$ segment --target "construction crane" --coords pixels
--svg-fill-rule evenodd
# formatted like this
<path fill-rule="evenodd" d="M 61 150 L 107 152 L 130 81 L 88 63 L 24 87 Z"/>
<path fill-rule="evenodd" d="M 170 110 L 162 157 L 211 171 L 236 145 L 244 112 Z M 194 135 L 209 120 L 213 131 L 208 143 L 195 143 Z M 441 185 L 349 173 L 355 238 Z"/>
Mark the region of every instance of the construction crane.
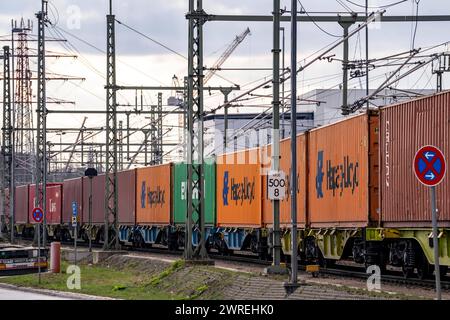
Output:
<path fill-rule="evenodd" d="M 204 84 L 208 82 L 213 76 L 216 72 L 223 64 L 246 37 L 246 36 L 250 34 L 250 30 L 247 26 L 247 28 L 242 34 L 238 35 L 214 64 L 209 70 L 209 72 L 205 75 L 204 80 Z"/>
<path fill-rule="evenodd" d="M 216 72 L 231 55 L 234 51 L 244 40 L 250 33 L 250 30 L 247 26 L 247 29 L 235 38 L 232 42 L 209 70 L 207 74 L 205 75 L 203 84 L 205 85 L 213 76 Z M 182 107 L 185 111 L 187 102 L 185 96 L 186 92 L 184 91 L 174 91 L 168 99 L 168 105 Z M 178 150 L 179 156 L 183 156 L 185 151 L 184 130 L 186 126 L 185 120 L 185 116 L 181 113 L 178 117 L 178 141 L 179 145 L 184 147 Z M 175 74 L 172 78 L 172 85 L 175 87 L 180 87 L 180 82 L 177 76 Z M 186 78 L 184 81 L 186 87 Z"/>

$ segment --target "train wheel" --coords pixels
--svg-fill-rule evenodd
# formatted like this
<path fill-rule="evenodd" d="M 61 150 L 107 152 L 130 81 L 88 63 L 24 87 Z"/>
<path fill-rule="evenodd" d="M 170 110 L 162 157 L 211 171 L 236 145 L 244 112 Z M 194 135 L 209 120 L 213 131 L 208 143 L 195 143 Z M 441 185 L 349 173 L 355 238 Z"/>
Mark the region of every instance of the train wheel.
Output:
<path fill-rule="evenodd" d="M 445 276 L 446 276 L 446 275 L 448 271 L 448 266 L 440 266 L 440 274 L 441 278 Z"/>
<path fill-rule="evenodd" d="M 417 274 L 419 279 L 422 280 L 429 278 L 431 274 L 431 270 L 429 265 L 428 262 L 425 261 L 420 263 L 419 264 L 417 267 Z"/>
<path fill-rule="evenodd" d="M 135 233 L 133 244 L 133 247 L 138 248 L 143 248 L 145 243 L 144 244 L 144 240 L 141 234 L 139 233 Z"/>
<path fill-rule="evenodd" d="M 418 278 L 422 280 L 425 279 L 429 278 L 432 274 L 432 269 L 430 264 L 429 264 L 427 259 L 423 253 L 421 253 L 420 256 L 417 267 L 417 272 Z"/>
<path fill-rule="evenodd" d="M 411 278 L 414 272 L 414 268 L 409 267 L 405 266 L 402 266 L 402 270 L 404 279 L 406 279 Z"/>

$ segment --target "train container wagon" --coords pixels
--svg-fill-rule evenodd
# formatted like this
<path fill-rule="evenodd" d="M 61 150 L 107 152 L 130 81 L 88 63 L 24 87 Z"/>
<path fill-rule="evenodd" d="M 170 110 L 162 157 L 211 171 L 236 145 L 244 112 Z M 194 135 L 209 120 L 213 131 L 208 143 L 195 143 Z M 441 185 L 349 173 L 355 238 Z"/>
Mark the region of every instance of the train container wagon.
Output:
<path fill-rule="evenodd" d="M 133 242 L 138 246 L 145 244 L 151 244 L 158 243 L 167 244 L 169 236 L 172 219 L 171 220 L 172 204 L 171 185 L 172 181 L 173 167 L 172 163 L 136 169 L 136 227 L 133 233 Z"/>
<path fill-rule="evenodd" d="M 280 202 L 280 226 L 283 231 L 283 236 L 282 240 L 283 250 L 284 254 L 291 254 L 291 250 L 290 231 L 292 223 L 291 212 L 291 196 L 290 192 L 291 180 L 291 141 L 290 138 L 280 141 L 280 170 L 285 173 L 286 181 L 286 186 L 284 198 Z M 307 139 L 307 134 L 304 133 L 296 136 L 297 160 L 297 225 L 299 229 L 298 235 L 299 239 L 302 235 L 302 231 L 306 225 L 306 220 L 307 178 L 307 159 L 306 155 Z M 268 174 L 263 174 L 263 225 L 269 229 L 269 235 L 273 227 L 273 202 L 268 197 Z M 261 148 L 261 153 L 266 153 L 265 157 L 270 159 L 271 155 L 271 145 Z M 270 168 L 270 162 L 265 166 L 268 168 L 267 173 Z"/>
<path fill-rule="evenodd" d="M 77 210 L 78 216 L 78 224 L 84 224 L 83 217 L 83 178 L 74 178 L 74 179 L 63 180 L 63 200 L 62 219 L 62 223 L 68 226 L 72 224 L 73 208 L 73 203 L 76 203 Z"/>
<path fill-rule="evenodd" d="M 90 232 L 93 239 L 102 240 L 104 232 L 103 230 L 105 219 L 105 174 L 101 174 L 93 178 L 83 177 L 82 188 L 83 192 L 83 206 L 82 210 L 83 218 L 82 236 L 87 236 L 87 232 Z M 118 217 L 119 229 L 121 241 L 128 241 L 129 230 L 135 225 L 136 191 L 136 185 L 135 181 L 136 177 L 136 172 L 134 168 L 133 170 L 122 171 L 117 173 L 118 209 Z M 91 224 L 89 216 L 89 201 L 91 184 L 92 182 L 92 201 Z"/>
<path fill-rule="evenodd" d="M 94 233 L 98 233 L 103 226 L 105 222 L 105 174 L 100 174 L 92 178 L 92 205 L 91 222 L 89 216 L 89 208 L 90 186 L 90 182 L 88 177 L 82 177 L 82 197 L 83 201 L 82 214 L 82 221 L 84 222 L 84 226 L 91 223 L 93 226 L 92 228 Z"/>
<path fill-rule="evenodd" d="M 133 230 L 136 223 L 136 168 L 131 170 L 122 171 L 117 174 L 119 188 L 118 189 L 118 210 L 119 232 L 119 237 L 121 241 L 126 242 L 130 241 Z"/>
<path fill-rule="evenodd" d="M 362 238 L 363 228 L 378 222 L 378 143 L 379 119 L 376 111 L 370 111 L 326 126 L 311 130 L 308 135 L 308 162 L 309 172 L 308 211 L 309 237 L 305 237 L 305 252 L 307 257 L 317 255 L 318 251 L 315 246 L 319 248 L 323 258 L 333 261 L 341 258 L 346 248 L 355 254 L 359 262 L 364 257 L 364 250 Z"/>
<path fill-rule="evenodd" d="M 79 226 L 82 226 L 84 222 L 83 219 L 83 177 L 71 179 L 65 180 L 64 179 L 62 188 L 63 192 L 62 215 L 62 224 L 60 230 L 59 238 L 66 241 L 70 241 L 74 236 L 75 228 L 72 227 L 73 205 L 75 204 L 77 211 L 77 219 Z M 76 230 L 80 231 L 80 227 Z M 79 233 L 83 235 L 83 231 Z M 86 236 L 84 240 L 87 240 Z"/>
<path fill-rule="evenodd" d="M 217 211 L 217 229 L 213 241 L 213 246 L 222 251 L 227 250 L 243 250 L 249 248 L 253 251 L 263 253 L 266 247 L 267 237 L 263 232 L 262 227 L 263 208 L 262 201 L 262 174 L 263 168 L 261 164 L 260 148 L 255 148 L 247 150 L 223 155 L 217 157 L 217 187 L 216 191 Z"/>
<path fill-rule="evenodd" d="M 428 276 L 433 270 L 434 258 L 431 235 L 432 231 L 431 201 L 429 188 L 421 184 L 417 179 L 413 170 L 413 160 L 416 153 L 422 146 L 433 145 L 439 148 L 449 160 L 450 154 L 450 92 L 437 94 L 382 108 L 380 113 L 381 167 L 380 185 L 381 189 L 381 216 L 382 228 L 375 230 L 368 230 L 367 234 L 371 240 L 383 243 L 389 253 L 389 263 L 396 266 L 402 266 L 406 277 L 416 268 L 420 277 Z M 438 214 L 440 261 L 442 274 L 447 272 L 450 262 L 450 180 L 448 172 L 436 189 Z"/>
<path fill-rule="evenodd" d="M 306 224 L 306 184 L 307 180 L 306 145 L 307 134 L 301 134 L 296 137 L 297 155 L 297 226 L 304 228 Z M 291 143 L 290 139 L 285 139 L 280 142 L 280 170 L 284 172 L 286 176 L 286 184 L 284 199 L 280 201 L 280 225 L 284 228 L 289 228 L 291 225 L 291 196 L 290 192 L 291 178 Z M 267 227 L 272 227 L 273 221 L 273 210 L 272 201 L 268 197 L 267 174 L 263 174 L 263 198 L 264 202 L 263 217 L 263 224 Z M 271 147 L 270 144 L 267 148 L 267 156 L 270 158 Z"/>
<path fill-rule="evenodd" d="M 184 226 L 186 221 L 187 203 L 187 170 L 188 168 L 186 163 L 175 163 L 173 166 L 173 193 L 172 191 L 173 199 L 173 222 L 175 226 Z M 206 159 L 203 167 L 204 169 L 204 184 L 203 191 L 205 210 L 205 226 L 214 226 L 216 217 L 216 166 L 214 160 Z M 198 195 L 194 189 L 194 203 L 198 203 Z M 193 217 L 193 221 L 198 221 L 198 217 L 195 213 Z M 195 173 L 193 179 L 197 179 Z"/>
<path fill-rule="evenodd" d="M 170 249 L 176 249 L 184 245 L 185 228 L 187 209 L 187 179 L 188 167 L 186 163 L 173 163 L 173 177 L 172 188 L 173 214 L 172 219 L 175 229 L 170 234 L 171 241 L 169 241 Z M 205 159 L 203 170 L 204 181 L 203 192 L 205 212 L 205 218 L 206 238 L 207 240 L 214 228 L 216 220 L 216 168 L 215 159 Z M 192 234 L 192 242 L 194 246 L 198 244 L 199 238 L 199 233 L 196 228 Z M 194 189 L 193 200 L 194 204 L 198 205 L 198 192 Z M 193 222 L 197 223 L 198 219 L 198 215 L 194 212 L 193 217 Z M 195 173 L 193 179 L 198 179 Z"/>

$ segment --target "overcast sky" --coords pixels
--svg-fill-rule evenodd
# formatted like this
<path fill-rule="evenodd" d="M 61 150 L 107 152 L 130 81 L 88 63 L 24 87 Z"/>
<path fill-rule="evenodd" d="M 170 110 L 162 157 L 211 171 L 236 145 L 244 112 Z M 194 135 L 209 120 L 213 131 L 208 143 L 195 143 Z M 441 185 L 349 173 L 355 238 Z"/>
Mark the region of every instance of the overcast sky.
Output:
<path fill-rule="evenodd" d="M 48 97 L 74 101 L 75 105 L 57 106 L 49 104 L 49 108 L 84 109 L 105 107 L 104 77 L 106 65 L 104 52 L 106 45 L 106 26 L 107 0 L 50 0 L 49 17 L 52 23 L 47 30 L 47 36 L 54 38 L 66 38 L 68 43 L 51 42 L 47 46 L 47 50 L 69 54 L 68 46 L 79 55 L 78 59 L 63 58 L 59 59 L 48 58 L 48 72 L 84 77 L 86 81 L 50 81 L 48 85 Z M 170 85 L 173 74 L 182 79 L 187 70 L 187 60 L 116 23 L 118 83 L 132 85 Z M 187 0 L 115 0 L 113 8 L 116 19 L 158 41 L 182 55 L 187 56 Z M 251 33 L 222 67 L 271 67 L 272 29 L 271 23 L 206 22 L 204 30 L 205 40 L 204 46 L 205 64 L 210 67 L 236 36 L 249 27 Z M 414 23 L 387 23 L 370 28 L 370 58 L 411 50 Z M 338 38 L 342 33 L 342 28 L 336 23 L 320 23 L 319 25 L 327 34 L 312 23 L 300 23 L 298 27 L 298 57 L 300 62 Z M 299 94 L 318 88 L 337 87 L 341 80 L 341 66 L 339 62 L 319 61 L 299 75 Z M 203 0 L 205 12 L 212 14 L 252 14 L 271 15 L 273 2 L 268 0 Z M 10 34 L 10 19 L 32 19 L 34 24 L 33 34 L 37 34 L 37 22 L 34 14 L 40 10 L 40 0 L 21 0 L 7 1 L 1 0 L 0 5 L 0 36 L 6 40 Z M 415 46 L 425 48 L 450 40 L 449 30 L 450 22 L 417 23 Z M 271 75 L 269 70 L 249 72 L 225 71 L 219 73 L 230 82 L 217 77 L 211 78 L 210 85 L 229 85 L 234 82 L 248 89 L 252 86 L 247 84 Z M 360 12 L 364 10 L 345 0 L 302 0 L 303 7 L 310 13 L 320 11 L 348 13 L 348 9 Z M 418 8 L 421 15 L 450 14 L 450 0 L 420 0 Z M 400 82 L 398 86 L 404 88 L 436 87 L 429 67 L 426 72 L 419 71 L 414 75 Z M 365 42 L 364 31 L 350 39 L 350 59 L 363 59 Z M 387 9 L 386 15 L 416 15 L 416 0 L 409 0 Z M 80 127 L 83 116 L 64 117 L 50 115 L 49 126 Z M 376 87 L 383 78 L 383 74 L 393 69 L 381 68 L 371 73 L 371 87 Z M 215 107 L 223 100 L 218 94 L 205 99 L 207 108 Z M 104 125 L 104 117 L 89 116 L 87 127 Z M 134 103 L 134 93 L 119 94 L 119 103 Z M 371 11 L 376 7 L 394 3 L 399 0 L 370 1 Z M 286 25 L 286 63 L 289 63 L 289 24 Z M 156 92 L 146 93 L 145 100 L 149 103 L 156 103 Z M 360 88 L 361 82 L 357 79 L 350 82 L 350 87 Z M 342 46 L 333 51 L 338 59 L 342 57 Z M 289 10 L 290 1 L 282 0 L 281 7 Z M 143 118 L 132 119 L 133 126 L 142 124 Z M 36 62 L 34 57 L 31 61 L 31 70 L 36 71 Z M 270 99 L 250 102 L 265 104 L 270 103 Z M 74 135 L 67 135 L 63 138 L 73 142 Z M 351 0 L 355 3 L 364 4 L 364 0 Z M 270 88 L 258 93 L 270 94 Z M 443 51 L 448 48 L 441 46 L 437 51 Z M 78 11 L 80 20 L 78 26 L 76 20 Z M 32 42 L 29 48 L 34 48 L 36 43 Z M 167 120 L 166 125 L 177 119 Z M 448 83 L 445 76 L 444 87 Z M 165 93 L 164 100 L 169 96 Z"/>

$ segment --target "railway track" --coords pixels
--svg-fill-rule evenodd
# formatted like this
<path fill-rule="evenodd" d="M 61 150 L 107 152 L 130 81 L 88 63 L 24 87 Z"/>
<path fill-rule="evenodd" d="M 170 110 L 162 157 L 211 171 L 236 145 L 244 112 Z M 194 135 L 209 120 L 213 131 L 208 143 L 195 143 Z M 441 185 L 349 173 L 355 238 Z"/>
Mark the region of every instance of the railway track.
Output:
<path fill-rule="evenodd" d="M 399 272 L 388 270 L 386 274 L 381 274 L 381 282 L 402 286 L 409 286 L 425 288 L 435 288 L 435 280 L 432 278 L 428 279 L 406 278 Z M 321 267 L 319 274 L 324 275 L 336 276 L 346 278 L 354 278 L 367 280 L 370 275 L 366 271 L 362 266 L 344 265 L 337 264 L 332 267 Z M 267 260 L 261 260 L 258 256 L 250 254 L 239 254 L 239 253 L 223 255 L 213 251 L 208 256 L 214 260 L 228 261 L 261 266 L 270 266 L 271 262 Z M 170 251 L 166 248 L 162 247 L 156 247 L 138 248 L 126 246 L 124 248 L 132 252 L 147 253 L 162 254 L 182 257 L 182 251 Z M 446 276 L 441 279 L 441 286 L 443 290 L 450 290 L 450 277 Z M 68 247 L 73 246 L 73 242 L 61 241 L 61 245 Z M 91 247 L 97 249 L 102 248 L 102 244 L 97 243 L 93 243 Z M 85 248 L 89 244 L 82 242 L 78 242 L 77 246 Z M 307 266 L 299 264 L 299 271 L 305 271 Z M 24 244 L 32 245 L 32 241 L 22 240 Z"/>

